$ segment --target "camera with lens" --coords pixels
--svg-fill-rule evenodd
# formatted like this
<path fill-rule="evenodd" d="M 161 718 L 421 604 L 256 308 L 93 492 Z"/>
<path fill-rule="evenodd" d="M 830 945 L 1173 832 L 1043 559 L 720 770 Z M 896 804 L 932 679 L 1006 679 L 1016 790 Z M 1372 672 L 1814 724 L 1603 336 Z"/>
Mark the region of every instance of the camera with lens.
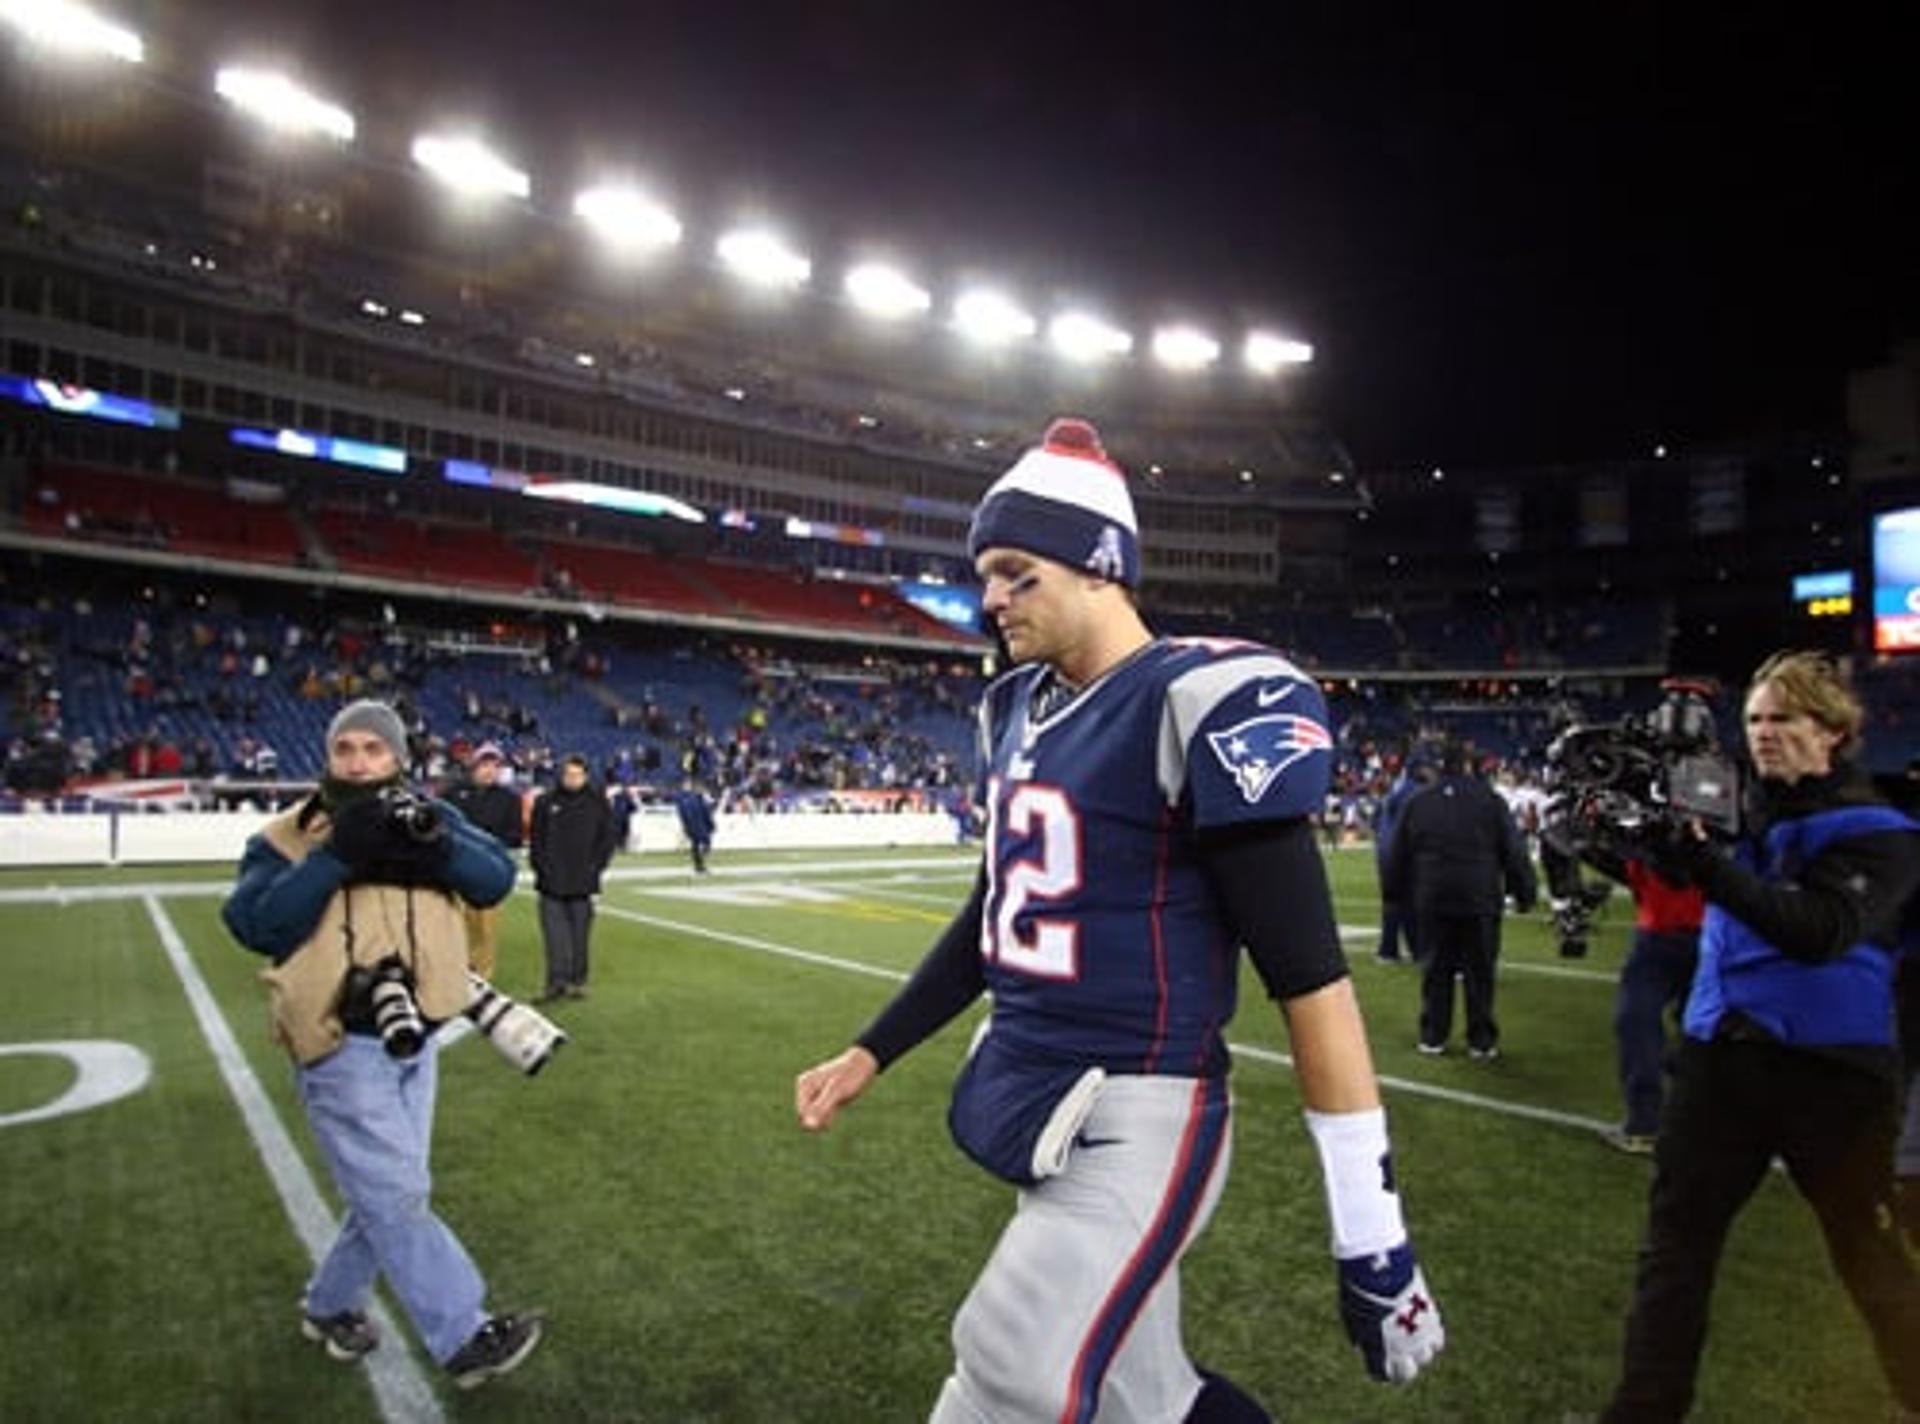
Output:
<path fill-rule="evenodd" d="M 349 971 L 345 987 L 345 1003 L 365 1012 L 387 1053 L 396 1059 L 409 1059 L 419 1052 L 427 1037 L 427 1026 L 414 994 L 412 975 L 397 956 L 391 956 L 370 968 L 356 966 Z"/>
<path fill-rule="evenodd" d="M 437 843 L 445 835 L 445 822 L 440 810 L 430 801 L 403 787 L 390 785 L 378 792 L 378 800 L 389 826 L 415 845 L 425 846 Z"/>
<path fill-rule="evenodd" d="M 468 972 L 472 995 L 464 1013 L 504 1060 L 528 1076 L 537 1075 L 554 1053 L 568 1041 L 565 1032 L 545 1015 L 501 992 L 480 976 Z"/>
<path fill-rule="evenodd" d="M 1555 739 L 1547 754 L 1547 787 L 1553 793 L 1542 834 L 1574 854 L 1591 848 L 1629 857 L 1645 848 L 1674 843 L 1689 835 L 1688 825 L 1695 821 L 1728 838 L 1738 833 L 1740 815 L 1740 780 L 1737 764 L 1722 751 L 1710 702 L 1712 685 L 1671 678 L 1662 684 L 1664 698 L 1650 713 L 1612 723 L 1570 727 Z"/>

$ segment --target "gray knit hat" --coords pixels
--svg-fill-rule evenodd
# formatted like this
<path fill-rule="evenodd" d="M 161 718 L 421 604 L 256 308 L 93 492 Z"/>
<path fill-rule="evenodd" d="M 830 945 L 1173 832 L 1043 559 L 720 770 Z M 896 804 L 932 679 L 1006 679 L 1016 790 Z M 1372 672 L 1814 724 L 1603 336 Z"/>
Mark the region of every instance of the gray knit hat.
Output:
<path fill-rule="evenodd" d="M 382 701 L 363 699 L 347 705 L 333 718 L 327 730 L 326 739 L 329 750 L 342 734 L 355 731 L 370 732 L 388 744 L 396 758 L 404 762 L 407 756 L 407 737 L 404 725 L 392 707 Z"/>

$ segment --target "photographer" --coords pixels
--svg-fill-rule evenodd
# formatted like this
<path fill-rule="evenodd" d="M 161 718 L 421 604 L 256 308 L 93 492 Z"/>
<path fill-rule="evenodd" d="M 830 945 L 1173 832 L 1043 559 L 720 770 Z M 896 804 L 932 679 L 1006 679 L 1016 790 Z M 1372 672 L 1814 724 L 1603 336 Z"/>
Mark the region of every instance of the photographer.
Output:
<path fill-rule="evenodd" d="M 1679 1420 L 1690 1408 L 1714 1278 L 1729 1225 L 1778 1156 L 1815 1212 L 1841 1280 L 1868 1324 L 1884 1373 L 1904 1409 L 1920 1411 L 1920 1280 L 1899 1239 L 1891 1201 L 1897 1065 L 1892 994 L 1896 932 L 1903 907 L 1920 880 L 1920 827 L 1878 799 L 1846 761 L 1862 723 L 1862 709 L 1830 660 L 1815 653 L 1781 653 L 1761 665 L 1749 684 L 1743 721 L 1756 780 L 1742 833 L 1728 857 L 1714 852 L 1697 823 L 1681 836 L 1656 836 L 1645 852 L 1665 880 L 1697 883 L 1708 902 L 1671 1099 L 1657 1144 L 1647 1227 L 1626 1329 L 1623 1376 L 1603 1419 L 1610 1421 Z"/>
<path fill-rule="evenodd" d="M 294 1059 L 299 1099 L 348 1210 L 335 1243 L 305 1288 L 302 1331 L 337 1360 L 356 1360 L 380 1343 L 366 1311 L 376 1275 L 383 1272 L 430 1354 L 465 1389 L 517 1367 L 538 1343 L 544 1322 L 538 1313 L 487 1315 L 484 1282 L 463 1246 L 429 1206 L 429 1147 L 437 1082 L 436 1025 L 465 1011 L 472 995 L 459 899 L 478 905 L 496 904 L 513 886 L 514 866 L 502 847 L 449 806 L 410 796 L 399 783 L 406 736 L 400 718 L 384 703 L 360 700 L 340 711 L 327 730 L 327 772 L 318 792 L 299 808 L 275 818 L 250 839 L 222 918 L 239 942 L 275 961 L 262 977 L 269 986 L 273 1034 Z"/>

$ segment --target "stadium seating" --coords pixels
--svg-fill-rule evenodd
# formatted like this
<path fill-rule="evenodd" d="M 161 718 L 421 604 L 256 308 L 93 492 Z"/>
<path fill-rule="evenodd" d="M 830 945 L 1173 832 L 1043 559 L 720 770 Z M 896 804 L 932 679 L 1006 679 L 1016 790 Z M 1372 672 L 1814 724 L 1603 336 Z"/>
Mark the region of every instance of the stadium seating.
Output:
<path fill-rule="evenodd" d="M 201 482 L 81 466 L 55 466 L 40 473 L 22 516 L 29 531 L 60 537 L 95 539 L 159 548 L 180 553 L 205 554 L 279 564 L 297 564 L 302 553 L 299 533 L 284 507 L 245 502 Z"/>

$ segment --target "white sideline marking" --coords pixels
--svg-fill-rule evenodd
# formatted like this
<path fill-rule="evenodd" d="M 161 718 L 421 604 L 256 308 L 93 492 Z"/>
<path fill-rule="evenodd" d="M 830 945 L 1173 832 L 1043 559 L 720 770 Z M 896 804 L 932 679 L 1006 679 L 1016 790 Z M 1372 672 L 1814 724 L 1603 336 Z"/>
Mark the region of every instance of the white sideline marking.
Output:
<path fill-rule="evenodd" d="M 683 922 L 604 905 L 600 912 L 653 927 L 729 944 L 783 958 L 902 983 L 909 977 L 905 972 Z M 1610 1131 L 1616 1124 L 1579 1114 L 1518 1103 L 1390 1075 L 1378 1075 L 1380 1085 L 1402 1092 L 1517 1117 L 1598 1133 Z M 1291 1067 L 1291 1056 L 1256 1046 L 1228 1043 L 1234 1057 Z"/>
<path fill-rule="evenodd" d="M 750 908 L 772 908 L 795 903 L 819 905 L 843 903 L 847 897 L 839 891 L 797 882 L 775 881 L 760 884 L 716 885 L 702 884 L 653 887 L 644 892 L 649 897 L 724 904 Z"/>
<path fill-rule="evenodd" d="M 1496 963 L 1496 975 L 1512 972 L 1530 973 L 1574 980 L 1612 984 L 1617 981 L 1617 974 L 1601 971 L 1512 959 L 1502 954 Z M 1378 934 L 1377 926 L 1342 924 L 1337 927 L 1342 942 L 1372 937 Z M 1378 962 L 1375 956 L 1351 952 L 1350 957 L 1357 959 L 1373 959 Z"/>
<path fill-rule="evenodd" d="M 156 896 L 146 895 L 145 906 L 173 968 L 181 982 L 200 1029 L 232 1095 L 297 1235 L 316 1266 L 330 1245 L 338 1227 L 315 1182 L 273 1108 L 172 921 Z M 445 1417 L 432 1388 L 404 1345 L 391 1315 L 377 1299 L 369 1310 L 386 1339 L 385 1347 L 366 1357 L 366 1369 L 382 1418 L 393 1424 L 439 1424 Z M 295 1323 L 290 1312 L 284 1323 L 290 1339 Z"/>

